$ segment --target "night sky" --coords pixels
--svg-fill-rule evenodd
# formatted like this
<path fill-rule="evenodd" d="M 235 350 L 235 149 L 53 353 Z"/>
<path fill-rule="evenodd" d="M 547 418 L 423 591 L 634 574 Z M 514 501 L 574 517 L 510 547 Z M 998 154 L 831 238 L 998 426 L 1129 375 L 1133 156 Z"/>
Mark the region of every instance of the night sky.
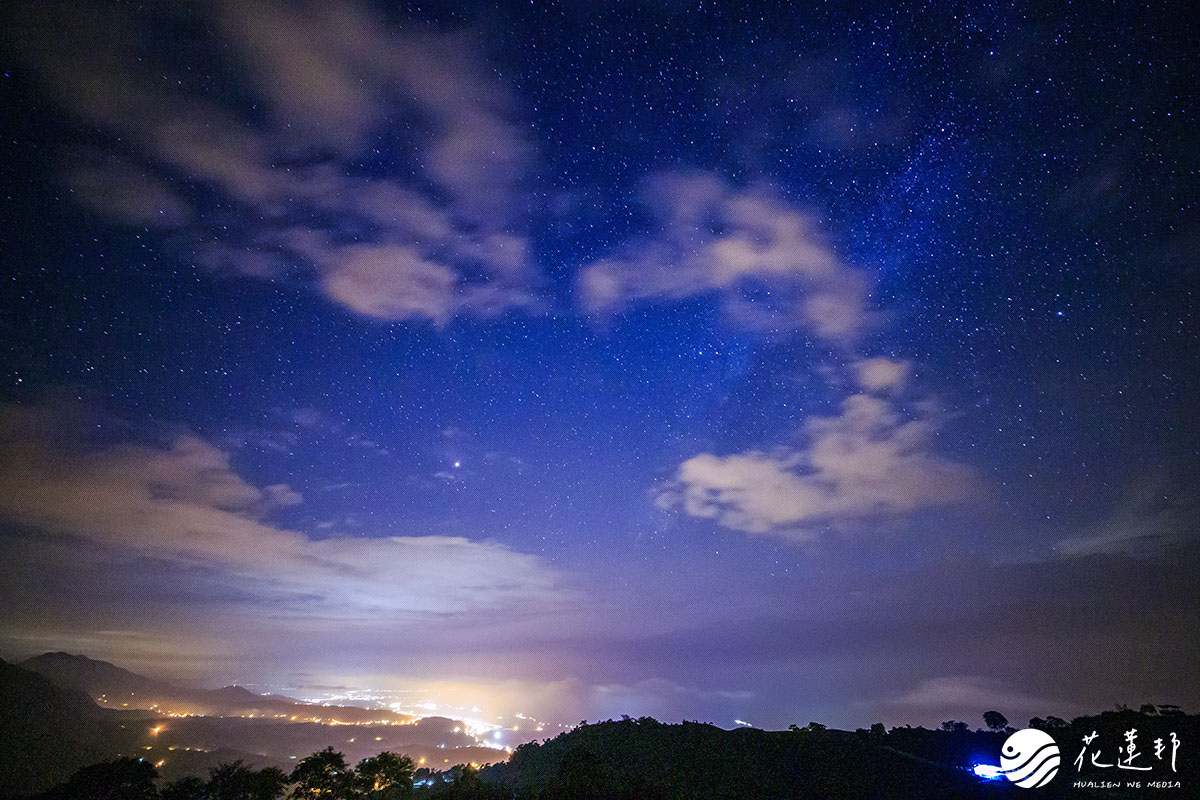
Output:
<path fill-rule="evenodd" d="M 0 255 L 0 656 L 76 651 L 159 677 L 313 691 L 341 687 L 437 690 L 503 715 L 519 711 L 565 722 L 630 714 L 759 726 L 933 723 L 998 709 L 1014 721 L 1151 702 L 1200 707 L 1200 489 L 1198 30 L 1187 4 L 811 3 L 745 8 L 713 3 L 356 4 L 315 2 L 71 3 L 4 3 L 0 33 Z"/>

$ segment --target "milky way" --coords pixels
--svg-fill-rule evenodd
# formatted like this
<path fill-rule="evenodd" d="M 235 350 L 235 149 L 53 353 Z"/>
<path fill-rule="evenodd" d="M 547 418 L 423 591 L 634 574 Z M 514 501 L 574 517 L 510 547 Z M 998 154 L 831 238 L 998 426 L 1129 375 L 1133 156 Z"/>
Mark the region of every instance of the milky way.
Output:
<path fill-rule="evenodd" d="M 161 676 L 279 686 L 447 687 L 476 704 L 566 721 L 631 714 L 777 727 L 817 720 L 844 726 L 970 719 L 993 707 L 1015 720 L 1151 702 L 1197 706 L 1197 642 L 1198 394 L 1195 34 L 1186 5 L 1093 7 L 1051 13 L 930 3 L 723 10 L 706 3 L 564 8 L 539 3 L 398 8 L 355 3 L 210 3 L 182 7 L 52 2 L 6 4 L 3 14 L 3 370 L 0 376 L 0 646 L 6 659 L 62 648 Z"/>

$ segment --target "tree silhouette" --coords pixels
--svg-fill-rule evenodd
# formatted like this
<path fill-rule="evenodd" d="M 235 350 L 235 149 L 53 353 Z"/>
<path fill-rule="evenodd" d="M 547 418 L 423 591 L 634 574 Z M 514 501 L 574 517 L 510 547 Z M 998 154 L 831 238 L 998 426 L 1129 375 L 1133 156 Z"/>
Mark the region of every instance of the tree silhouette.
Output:
<path fill-rule="evenodd" d="M 209 800 L 210 796 L 205 781 L 195 776 L 186 776 L 164 785 L 160 792 L 160 800 Z"/>
<path fill-rule="evenodd" d="M 355 769 L 355 784 L 371 800 L 391 800 L 407 797 L 412 793 L 415 764 L 411 758 L 385 751 L 376 756 L 363 759 Z"/>
<path fill-rule="evenodd" d="M 983 714 L 983 719 L 987 728 L 994 731 L 1001 731 L 1009 725 L 1007 718 L 1001 712 L 994 711 L 988 711 Z"/>
<path fill-rule="evenodd" d="M 134 800 L 157 800 L 158 796 L 154 783 L 157 777 L 157 772 L 152 765 L 140 759 L 124 757 L 110 761 L 102 762 L 81 768 L 65 783 L 49 791 L 42 797 L 54 800 Z"/>
<path fill-rule="evenodd" d="M 602 800 L 615 794 L 612 778 L 602 761 L 591 750 L 576 746 L 566 752 L 561 759 L 549 787 L 551 795 L 566 800 Z"/>
<path fill-rule="evenodd" d="M 353 792 L 353 776 L 342 753 L 336 751 L 330 746 L 301 760 L 290 775 L 290 780 L 297 784 L 290 796 L 298 800 L 309 798 L 339 798 Z"/>
<path fill-rule="evenodd" d="M 478 774 L 478 770 L 469 764 L 458 765 L 452 770 L 454 774 L 453 783 L 456 789 L 455 796 L 470 796 L 482 790 L 482 782 Z"/>
<path fill-rule="evenodd" d="M 286 774 L 276 767 L 268 767 L 258 772 L 245 766 L 239 760 L 230 764 L 221 764 L 211 770 L 209 780 L 204 786 L 203 800 L 276 800 L 282 793 L 288 781 Z"/>
<path fill-rule="evenodd" d="M 489 798 L 508 797 L 511 795 L 497 794 L 497 787 L 484 783 L 479 776 L 478 770 L 469 765 L 455 765 L 445 772 L 435 773 L 432 786 L 422 795 L 433 800 L 485 800 Z"/>
<path fill-rule="evenodd" d="M 283 791 L 289 782 L 287 774 L 277 767 L 268 766 L 255 773 L 251 782 L 251 792 L 249 800 L 274 800 L 282 795 Z"/>
<path fill-rule="evenodd" d="M 210 776 L 206 788 L 209 800 L 245 800 L 249 797 L 252 786 L 253 771 L 243 765 L 241 760 L 230 763 L 220 764 L 210 770 Z"/>

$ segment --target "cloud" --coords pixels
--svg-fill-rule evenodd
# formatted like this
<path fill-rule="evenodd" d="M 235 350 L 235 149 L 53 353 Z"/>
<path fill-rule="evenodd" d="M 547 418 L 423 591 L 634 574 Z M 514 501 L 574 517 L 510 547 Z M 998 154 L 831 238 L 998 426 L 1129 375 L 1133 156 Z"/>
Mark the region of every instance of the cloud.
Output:
<path fill-rule="evenodd" d="M 360 314 L 383 319 L 402 319 L 416 317 L 427 317 L 434 321 L 443 323 L 456 311 L 455 294 L 457 278 L 454 270 L 443 264 L 424 259 L 416 249 L 401 245 L 359 245 L 339 249 L 321 279 L 325 292 L 331 299 Z"/>
<path fill-rule="evenodd" d="M 1193 539 L 1200 501 L 1194 488 L 1172 486 L 1160 476 L 1151 476 L 1136 482 L 1128 488 L 1115 509 L 1103 520 L 1079 534 L 1061 539 L 1052 548 L 1058 557 L 1073 558 L 1100 555 L 1139 556 L 1158 556 L 1165 549 Z"/>
<path fill-rule="evenodd" d="M 532 168 L 533 145 L 518 123 L 511 93 L 483 64 L 465 32 L 415 32 L 393 28 L 359 4 L 218 2 L 137 15 L 118 6 L 77 7 L 63 2 L 26 3 L 15 16 L 9 38 L 31 72 L 77 120 L 103 134 L 93 148 L 67 153 L 64 179 L 83 203 L 117 223 L 150 226 L 171 233 L 166 240 L 175 250 L 214 272 L 262 280 L 299 279 L 349 311 L 374 319 L 444 322 L 459 314 L 485 316 L 536 306 L 537 282 L 529 257 L 526 181 Z M 144 43 L 162 36 L 209 47 L 224 59 L 205 84 L 175 65 L 169 52 L 152 58 Z"/>
<path fill-rule="evenodd" d="M 868 275 L 841 262 L 821 233 L 817 219 L 788 205 L 777 193 L 764 185 L 738 190 L 708 173 L 662 173 L 648 180 L 641 199 L 656 222 L 656 230 L 648 236 L 627 243 L 614 254 L 582 268 L 577 284 L 584 307 L 593 314 L 612 314 L 639 300 L 670 301 L 711 294 L 719 297 L 729 316 L 753 328 L 777 330 L 803 329 L 833 343 L 853 343 L 867 326 Z"/>
<path fill-rule="evenodd" d="M 66 165 L 67 181 L 77 199 L 96 213 L 113 219 L 124 224 L 158 228 L 177 228 L 193 220 L 192 210 L 178 193 L 149 173 L 147 169 L 120 157 L 90 152 L 75 158 L 76 163 Z"/>
<path fill-rule="evenodd" d="M 167 566 L 161 573 L 200 576 L 211 596 L 215 590 L 264 602 L 274 618 L 324 616 L 349 624 L 381 619 L 439 618 L 535 608 L 563 600 L 558 576 L 540 560 L 493 541 L 476 541 L 460 536 L 385 535 L 371 538 L 334 536 L 317 540 L 273 525 L 268 519 L 273 509 L 302 502 L 300 495 L 280 483 L 259 490 L 232 471 L 229 455 L 193 435 L 179 434 L 167 446 L 121 443 L 96 447 L 67 446 L 71 432 L 57 429 L 50 410 L 8 406 L 0 410 L 0 519 L 53 539 L 57 547 L 89 561 L 94 556 L 153 559 Z M 43 564 L 35 572 L 50 574 L 53 566 Z"/>
<path fill-rule="evenodd" d="M 588 686 L 582 702 L 590 718 L 611 719 L 623 714 L 652 717 L 668 720 L 681 718 L 689 709 L 704 706 L 710 709 L 719 707 L 732 720 L 732 709 L 743 707 L 754 699 L 754 693 L 744 689 L 717 689 L 683 684 L 664 678 L 656 677 L 640 680 L 633 684 L 609 683 Z M 723 726 L 731 724 L 722 719 Z"/>
<path fill-rule="evenodd" d="M 262 491 L 265 498 L 270 505 L 274 507 L 283 507 L 302 504 L 303 500 L 303 496 L 285 484 L 273 484 L 264 487 Z"/>
<path fill-rule="evenodd" d="M 906 361 L 898 361 L 880 357 L 862 359 L 853 366 L 859 385 L 868 392 L 878 392 L 888 390 L 901 391 L 907 382 L 911 369 L 911 363 Z"/>
<path fill-rule="evenodd" d="M 1018 712 L 1025 718 L 1040 714 L 1062 712 L 1065 704 L 1061 701 L 1017 691 L 992 678 L 966 675 L 957 675 L 926 679 L 911 689 L 882 702 L 883 706 L 919 712 L 934 713 L 950 720 L 955 713 L 967 717 L 967 721 L 979 722 L 979 714 L 992 709 L 1000 710 L 1009 716 L 1014 725 L 1019 724 Z M 1070 711 L 1078 711 L 1073 706 Z"/>
<path fill-rule="evenodd" d="M 810 540 L 823 527 L 840 527 L 855 521 L 893 518 L 927 509 L 963 503 L 977 492 L 972 470 L 929 450 L 939 425 L 936 413 L 926 408 L 906 417 L 892 401 L 872 394 L 858 393 L 846 397 L 837 416 L 812 418 L 802 427 L 806 446 L 721 456 L 705 453 L 690 458 L 678 468 L 672 487 L 658 496 L 661 507 L 680 507 L 688 515 L 713 519 L 727 528 L 799 541 Z"/>

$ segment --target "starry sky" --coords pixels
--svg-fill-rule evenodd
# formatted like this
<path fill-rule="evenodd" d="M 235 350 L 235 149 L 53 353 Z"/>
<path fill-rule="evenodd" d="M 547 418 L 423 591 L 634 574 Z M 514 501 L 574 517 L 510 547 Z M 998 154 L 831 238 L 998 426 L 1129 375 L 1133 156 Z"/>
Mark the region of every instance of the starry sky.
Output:
<path fill-rule="evenodd" d="M 812 3 L 744 6 L 710 3 L 137 3 L 48 1 L 4 4 L 0 54 L 3 281 L 0 285 L 0 654 L 9 659 L 60 648 L 205 686 L 436 688 L 503 714 L 521 711 L 568 722 L 629 714 L 763 726 L 933 723 L 998 709 L 1014 720 L 1149 702 L 1200 706 L 1200 595 L 1195 590 L 1200 449 L 1196 247 L 1200 246 L 1195 23 L 1185 4 Z"/>

